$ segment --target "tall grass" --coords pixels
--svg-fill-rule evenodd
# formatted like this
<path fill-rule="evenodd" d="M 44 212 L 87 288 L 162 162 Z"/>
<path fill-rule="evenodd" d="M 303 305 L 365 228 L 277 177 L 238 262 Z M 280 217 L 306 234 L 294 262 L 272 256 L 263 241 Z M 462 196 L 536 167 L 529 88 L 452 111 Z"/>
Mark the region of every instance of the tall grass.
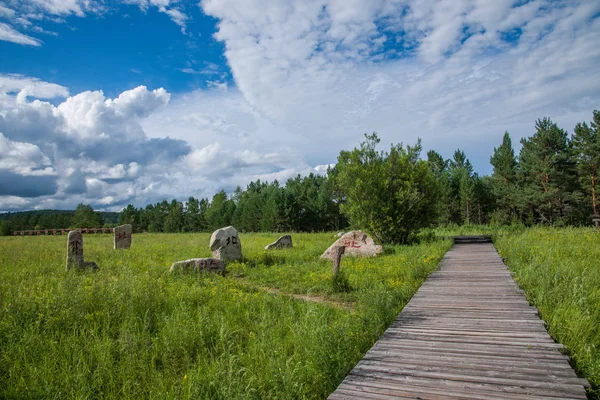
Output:
<path fill-rule="evenodd" d="M 504 257 L 516 280 L 525 291 L 529 299 L 539 310 L 548 327 L 549 333 L 559 342 L 567 347 L 576 370 L 587 379 L 593 386 L 589 394 L 590 398 L 600 398 L 600 233 L 590 228 L 533 228 L 512 236 L 500 235 L 496 237 L 495 244 L 500 253 Z"/>
<path fill-rule="evenodd" d="M 0 237 L 0 398 L 12 399 L 45 398 L 157 398 L 197 399 L 274 398 L 282 399 L 326 398 L 386 328 L 451 246 L 448 240 L 417 245 L 392 247 L 376 259 L 344 259 L 342 269 L 351 290 L 338 291 L 331 275 L 331 263 L 317 259 L 335 239 L 329 234 L 293 234 L 295 249 L 266 252 L 263 247 L 278 237 L 273 234 L 249 234 L 241 236 L 245 260 L 228 266 L 226 277 L 208 274 L 190 275 L 169 275 L 168 268 L 173 261 L 210 255 L 207 234 L 140 234 L 134 236 L 132 250 L 112 251 L 112 237 L 108 235 L 85 235 L 85 257 L 100 264 L 99 272 L 65 271 L 66 237 Z M 353 302 L 354 308 L 348 309 L 294 299 L 285 293 L 313 294 L 327 299 Z M 263 288 L 277 289 L 282 294 L 272 294 Z"/>

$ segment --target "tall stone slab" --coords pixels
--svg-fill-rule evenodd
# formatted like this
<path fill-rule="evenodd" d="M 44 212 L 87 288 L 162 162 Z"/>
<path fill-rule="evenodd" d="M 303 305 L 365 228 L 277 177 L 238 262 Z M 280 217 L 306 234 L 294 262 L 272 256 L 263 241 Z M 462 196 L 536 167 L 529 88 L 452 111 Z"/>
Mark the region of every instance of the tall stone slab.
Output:
<path fill-rule="evenodd" d="M 338 246 L 344 246 L 345 248 L 344 255 L 373 257 L 383 252 L 383 247 L 380 245 L 376 245 L 373 239 L 363 232 L 359 230 L 355 231 L 352 231 L 345 234 L 335 242 L 322 254 L 321 258 L 326 259 L 333 259 L 334 253 L 334 249 Z"/>
<path fill-rule="evenodd" d="M 281 237 L 276 241 L 266 246 L 265 245 L 265 250 L 291 248 L 293 247 L 291 235 L 285 235 Z"/>
<path fill-rule="evenodd" d="M 66 269 L 68 270 L 72 268 L 79 268 L 83 265 L 84 261 L 83 240 L 83 234 L 79 231 L 73 230 L 68 233 L 67 246 L 67 250 Z"/>
<path fill-rule="evenodd" d="M 85 269 L 98 270 L 99 268 L 97 264 L 93 261 L 89 262 L 84 261 L 83 240 L 83 236 L 81 232 L 75 230 L 69 232 L 67 242 L 67 252 L 66 269 L 69 270 L 73 268 L 81 269 Z"/>
<path fill-rule="evenodd" d="M 114 228 L 114 249 L 129 249 L 131 245 L 132 241 L 132 225 L 128 224 L 123 224 L 125 225 L 118 226 Z"/>
<path fill-rule="evenodd" d="M 233 226 L 230 226 L 216 230 L 211 236 L 210 241 L 210 248 L 213 258 L 225 261 L 240 260 L 242 259 L 242 253 L 241 242 L 237 230 Z"/>
<path fill-rule="evenodd" d="M 171 273 L 178 272 L 190 273 L 191 272 L 200 272 L 204 271 L 211 272 L 215 272 L 223 274 L 225 273 L 225 265 L 224 261 L 218 259 L 212 258 L 195 258 L 176 262 L 171 265 L 170 270 Z"/>

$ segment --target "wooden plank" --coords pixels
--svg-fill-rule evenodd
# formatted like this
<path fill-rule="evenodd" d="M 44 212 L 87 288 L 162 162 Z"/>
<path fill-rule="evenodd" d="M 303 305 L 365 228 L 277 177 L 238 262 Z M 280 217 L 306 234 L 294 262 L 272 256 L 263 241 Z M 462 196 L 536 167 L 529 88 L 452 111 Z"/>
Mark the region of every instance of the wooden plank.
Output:
<path fill-rule="evenodd" d="M 588 382 L 578 377 L 569 365 L 567 356 L 558 351 L 563 346 L 554 342 L 545 329 L 545 323 L 538 318 L 538 310 L 530 305 L 492 245 L 476 243 L 472 244 L 456 244 L 443 259 L 438 270 L 431 275 L 378 341 L 331 395 L 330 399 L 355 398 L 378 399 L 406 398 L 429 399 L 551 399 L 562 398 L 585 399 Z"/>

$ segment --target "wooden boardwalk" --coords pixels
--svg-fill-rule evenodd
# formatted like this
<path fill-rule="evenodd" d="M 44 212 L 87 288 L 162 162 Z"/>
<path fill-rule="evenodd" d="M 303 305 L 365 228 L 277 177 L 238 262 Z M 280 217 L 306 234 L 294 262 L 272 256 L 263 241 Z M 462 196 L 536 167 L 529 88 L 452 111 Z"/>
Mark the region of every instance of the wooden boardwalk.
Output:
<path fill-rule="evenodd" d="M 568 357 L 560 352 L 562 346 L 554 342 L 545 330 L 544 323 L 537 317 L 537 309 L 529 304 L 491 243 L 470 243 L 457 244 L 446 254 L 438 270 L 432 273 L 390 327 L 348 375 L 329 399 L 482 399 L 586 399 L 585 387 L 589 386 L 587 381 L 576 376 L 568 361 Z"/>

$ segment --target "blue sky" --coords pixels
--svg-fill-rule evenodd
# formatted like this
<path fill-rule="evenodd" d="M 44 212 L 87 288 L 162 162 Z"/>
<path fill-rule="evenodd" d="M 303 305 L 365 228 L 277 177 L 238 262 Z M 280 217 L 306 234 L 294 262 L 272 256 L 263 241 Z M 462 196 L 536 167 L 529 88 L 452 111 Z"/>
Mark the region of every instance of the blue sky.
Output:
<path fill-rule="evenodd" d="M 0 71 L 7 73 L 17 73 L 50 82 L 59 83 L 75 93 L 87 90 L 103 90 L 107 96 L 112 97 L 141 84 L 150 87 L 163 87 L 171 93 L 178 93 L 206 87 L 206 80 L 231 80 L 224 53 L 224 45 L 212 38 L 217 20 L 205 15 L 197 5 L 185 9 L 190 19 L 186 22 L 186 35 L 182 34 L 179 26 L 172 22 L 168 15 L 154 7 L 143 10 L 135 5 L 122 4 L 102 12 L 85 17 L 69 16 L 63 23 L 43 19 L 37 26 L 56 35 L 35 33 L 31 35 L 42 42 L 40 46 L 25 46 L 0 40 Z M 205 74 L 191 73 L 194 70 Z"/>
<path fill-rule="evenodd" d="M 489 157 L 508 129 L 518 151 L 520 138 L 532 135 L 536 118 L 549 116 L 570 133 L 577 122 L 590 120 L 593 110 L 600 108 L 600 56 L 600 3 L 594 0 L 553 1 L 393 0 L 0 0 L 0 211 L 40 208 L 71 208 L 83 201 L 99 209 L 118 210 L 129 203 L 141 206 L 164 199 L 211 196 L 221 188 L 229 191 L 254 179 L 283 181 L 298 174 L 324 171 L 341 150 L 358 146 L 366 132 L 378 131 L 383 147 L 400 142 L 412 145 L 420 136 L 425 150 L 435 149 L 448 159 L 456 148 L 463 149 L 479 173 L 490 174 Z"/>

